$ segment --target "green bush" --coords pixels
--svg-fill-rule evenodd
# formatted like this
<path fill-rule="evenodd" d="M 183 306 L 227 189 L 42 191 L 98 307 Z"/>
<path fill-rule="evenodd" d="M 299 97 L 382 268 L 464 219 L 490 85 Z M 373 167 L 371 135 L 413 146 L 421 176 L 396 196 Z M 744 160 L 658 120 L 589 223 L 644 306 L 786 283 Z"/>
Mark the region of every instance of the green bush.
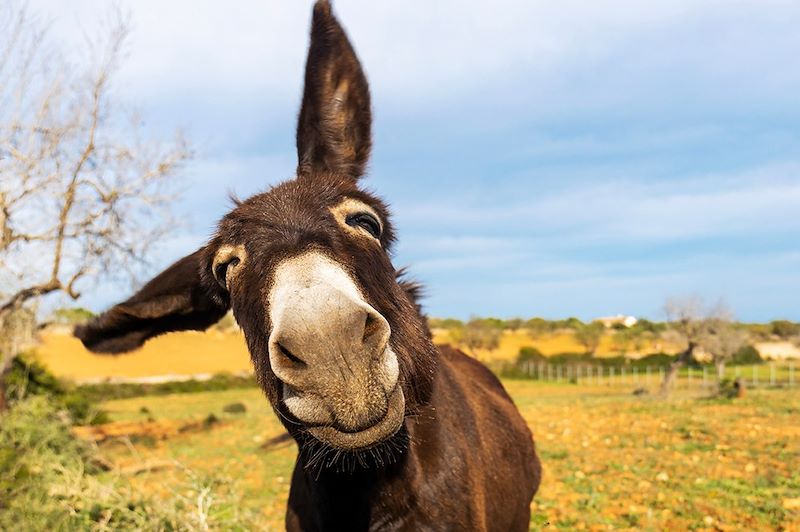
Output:
<path fill-rule="evenodd" d="M 463 328 L 464 324 L 461 320 L 450 318 L 436 318 L 428 317 L 428 324 L 430 328 L 439 328 L 448 330 L 457 329 Z"/>
<path fill-rule="evenodd" d="M 674 355 L 663 353 L 652 353 L 630 362 L 633 366 L 644 367 L 649 366 L 666 367 L 676 360 L 676 356 Z"/>
<path fill-rule="evenodd" d="M 71 387 L 58 379 L 39 362 L 31 352 L 17 356 L 13 359 L 9 370 L 5 377 L 6 401 L 11 405 L 26 398 L 36 396 L 48 396 L 56 406 L 68 411 L 72 420 L 78 424 L 98 424 L 108 422 L 108 415 L 97 407 L 93 398 L 82 392 L 80 388 Z"/>
<path fill-rule="evenodd" d="M 521 348 L 518 354 L 517 359 L 517 363 L 519 364 L 531 362 L 539 363 L 542 362 L 547 362 L 547 358 L 537 349 L 535 347 L 527 346 Z"/>
<path fill-rule="evenodd" d="M 800 335 L 800 323 L 796 323 L 786 320 L 775 320 L 770 323 L 770 332 L 782 339 L 788 339 L 795 336 Z"/>
<path fill-rule="evenodd" d="M 76 307 L 72 308 L 60 308 L 54 311 L 53 316 L 53 321 L 59 324 L 72 325 L 85 322 L 95 317 L 95 314 L 89 310 L 81 307 Z"/>
<path fill-rule="evenodd" d="M 143 396 L 157 396 L 181 393 L 190 393 L 210 391 L 218 391 L 257 387 L 257 382 L 253 376 L 237 376 L 226 373 L 220 373 L 207 380 L 198 380 L 192 379 L 184 381 L 177 381 L 151 384 L 147 383 L 107 383 L 89 384 L 78 386 L 77 389 L 82 395 L 95 402 L 116 399 L 124 399 Z"/>
<path fill-rule="evenodd" d="M 71 435 L 69 422 L 61 413 L 61 407 L 45 394 L 20 399 L 11 409 L 0 415 L 0 530 L 206 530 L 210 528 L 242 530 L 254 529 L 256 524 L 251 515 L 241 513 L 239 501 L 229 499 L 216 488 L 226 482 L 221 475 L 217 480 L 200 479 L 194 475 L 168 499 L 151 498 L 138 492 L 126 478 L 114 473 L 101 471 L 96 449 Z"/>
<path fill-rule="evenodd" d="M 758 351 L 751 345 L 746 345 L 734 354 L 730 362 L 730 365 L 744 365 L 761 364 L 765 362 L 761 357 Z"/>

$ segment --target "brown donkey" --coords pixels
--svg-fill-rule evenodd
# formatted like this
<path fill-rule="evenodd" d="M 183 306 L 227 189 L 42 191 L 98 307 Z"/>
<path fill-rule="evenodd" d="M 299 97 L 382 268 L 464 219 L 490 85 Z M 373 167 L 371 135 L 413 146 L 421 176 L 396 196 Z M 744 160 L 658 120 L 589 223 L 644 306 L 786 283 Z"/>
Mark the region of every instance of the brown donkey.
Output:
<path fill-rule="evenodd" d="M 367 82 L 352 47 L 326 1 L 318 1 L 314 9 L 302 104 L 297 131 L 298 168 L 296 178 L 239 203 L 221 221 L 209 244 L 175 263 L 133 296 L 74 332 L 91 351 L 110 353 L 130 351 L 156 335 L 177 330 L 204 330 L 231 309 L 244 333 L 259 383 L 277 414 L 299 447 L 285 523 L 289 530 L 528 530 L 531 500 L 540 482 L 540 467 L 530 431 L 502 385 L 484 366 L 452 347 L 435 347 L 417 302 L 418 286 L 403 280 L 388 258 L 394 236 L 386 204 L 358 187 L 371 147 L 371 111 Z"/>

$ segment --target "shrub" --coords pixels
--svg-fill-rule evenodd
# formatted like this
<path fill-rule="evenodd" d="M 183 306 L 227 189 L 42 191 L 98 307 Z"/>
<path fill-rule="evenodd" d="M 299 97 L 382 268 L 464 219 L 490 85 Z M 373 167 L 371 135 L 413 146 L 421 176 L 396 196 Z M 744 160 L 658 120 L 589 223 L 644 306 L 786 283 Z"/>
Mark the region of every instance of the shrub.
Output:
<path fill-rule="evenodd" d="M 247 408 L 246 405 L 240 402 L 236 402 L 223 406 L 223 412 L 227 413 L 238 414 L 242 414 L 247 412 Z"/>
<path fill-rule="evenodd" d="M 664 353 L 652 353 L 635 360 L 631 362 L 632 365 L 640 367 L 652 366 L 661 367 L 666 367 L 672 364 L 676 357 L 672 355 Z"/>
<path fill-rule="evenodd" d="M 9 370 L 5 377 L 6 399 L 7 403 L 12 405 L 17 402 L 29 397 L 40 396 L 47 396 L 59 408 L 67 410 L 74 422 L 80 424 L 100 424 L 108 421 L 107 414 L 97 407 L 93 398 L 83 393 L 80 388 L 71 387 L 58 379 L 30 353 L 17 356 L 13 359 Z"/>
<path fill-rule="evenodd" d="M 198 380 L 192 379 L 184 381 L 176 381 L 160 383 L 103 383 L 82 385 L 77 388 L 81 394 L 93 401 L 100 401 L 116 399 L 124 399 L 145 396 L 158 396 L 179 393 L 188 393 L 248 388 L 256 387 L 257 383 L 253 376 L 239 376 L 226 373 L 220 373 L 207 380 Z"/>
<path fill-rule="evenodd" d="M 776 320 L 769 323 L 772 334 L 782 339 L 788 339 L 795 336 L 800 335 L 800 323 L 796 323 L 786 320 Z"/>
<path fill-rule="evenodd" d="M 53 312 L 53 322 L 65 325 L 72 325 L 85 322 L 95 317 L 95 314 L 89 310 L 81 307 L 75 307 L 73 308 L 59 308 Z"/>
<path fill-rule="evenodd" d="M 563 365 L 573 365 L 591 363 L 597 362 L 599 360 L 586 353 L 561 352 L 547 357 L 546 362 L 550 364 Z"/>
<path fill-rule="evenodd" d="M 211 490 L 225 482 L 221 480 L 210 481 L 188 474 L 189 480 L 168 499 L 150 498 L 138 493 L 126 478 L 101 472 L 96 449 L 72 436 L 67 418 L 60 414 L 60 407 L 44 394 L 22 399 L 0 417 L 0 530 L 204 530 L 216 528 L 243 530 L 254 529 L 256 524 L 250 515 L 240 514 L 238 501 L 228 500 Z"/>
<path fill-rule="evenodd" d="M 517 359 L 517 363 L 519 364 L 531 362 L 539 363 L 542 362 L 547 362 L 547 358 L 537 349 L 534 347 L 527 346 L 521 348 L 518 354 Z"/>
<path fill-rule="evenodd" d="M 464 324 L 461 320 L 450 318 L 428 318 L 428 323 L 430 328 L 439 328 L 449 330 L 462 328 Z"/>
<path fill-rule="evenodd" d="M 734 354 L 730 362 L 731 365 L 745 365 L 760 364 L 764 363 L 764 359 L 760 355 L 758 351 L 751 345 L 746 345 Z"/>
<path fill-rule="evenodd" d="M 605 329 L 601 323 L 593 322 L 592 323 L 580 326 L 575 329 L 575 338 L 586 350 L 587 354 L 594 354 L 596 351 L 599 345 Z"/>
<path fill-rule="evenodd" d="M 535 317 L 525 322 L 524 326 L 528 329 L 530 334 L 534 336 L 545 334 L 551 330 L 551 322 L 539 317 Z"/>

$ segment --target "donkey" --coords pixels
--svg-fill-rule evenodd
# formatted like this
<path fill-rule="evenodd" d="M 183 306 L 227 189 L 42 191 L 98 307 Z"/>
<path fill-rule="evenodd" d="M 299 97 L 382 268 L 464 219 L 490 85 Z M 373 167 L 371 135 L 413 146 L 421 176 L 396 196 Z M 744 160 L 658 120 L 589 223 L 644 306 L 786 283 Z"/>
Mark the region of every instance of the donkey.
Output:
<path fill-rule="evenodd" d="M 371 149 L 371 112 L 368 85 L 358 60 L 328 1 L 319 0 L 314 7 L 303 97 L 296 137 L 298 164 L 295 178 L 240 202 L 222 219 L 208 244 L 169 267 L 127 300 L 75 330 L 75 335 L 94 353 L 122 353 L 138 348 L 151 337 L 172 331 L 207 329 L 231 309 L 245 336 L 260 387 L 299 449 L 287 507 L 286 526 L 289 530 L 528 530 L 531 501 L 540 484 L 541 470 L 529 428 L 497 378 L 481 364 L 451 346 L 435 346 L 418 302 L 421 287 L 405 279 L 389 260 L 394 234 L 387 205 L 359 187 Z"/>

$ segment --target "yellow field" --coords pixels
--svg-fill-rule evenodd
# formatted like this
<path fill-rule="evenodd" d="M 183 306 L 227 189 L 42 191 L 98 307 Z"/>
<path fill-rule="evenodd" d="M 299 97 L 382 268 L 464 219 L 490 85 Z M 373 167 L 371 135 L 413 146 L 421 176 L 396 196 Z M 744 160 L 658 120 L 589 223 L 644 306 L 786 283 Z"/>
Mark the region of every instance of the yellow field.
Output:
<path fill-rule="evenodd" d="M 79 381 L 118 377 L 129 378 L 153 376 L 211 374 L 221 372 L 238 373 L 252 370 L 250 360 L 243 337 L 240 332 L 221 332 L 213 329 L 206 332 L 188 332 L 168 334 L 151 340 L 141 349 L 130 354 L 111 356 L 94 354 L 85 349 L 80 342 L 67 333 L 52 331 L 45 331 L 41 337 L 41 344 L 37 349 L 40 359 L 58 376 Z M 504 331 L 499 348 L 492 351 L 480 350 L 472 354 L 484 362 L 514 360 L 522 347 L 533 346 L 546 355 L 567 352 L 584 352 L 583 348 L 570 333 L 547 334 L 534 338 L 525 330 Z M 618 354 L 613 345 L 613 337 L 607 333 L 602 339 L 596 356 L 612 356 Z M 438 343 L 453 343 L 447 330 L 434 330 L 434 340 Z"/>
<path fill-rule="evenodd" d="M 249 356 L 242 334 L 224 333 L 212 330 L 204 333 L 190 332 L 168 334 L 151 340 L 141 349 L 130 354 L 114 356 L 92 354 L 81 343 L 70 335 L 53 332 L 43 332 L 41 344 L 36 350 L 39 357 L 57 376 L 77 380 L 85 380 L 109 377 L 141 377 L 159 375 L 190 375 L 225 372 L 235 373 L 253 371 Z"/>
<path fill-rule="evenodd" d="M 526 330 L 521 329 L 513 331 L 504 331 L 498 348 L 492 351 L 478 349 L 474 356 L 483 361 L 508 361 L 516 359 L 520 348 L 528 346 L 534 347 L 547 356 L 568 352 L 573 353 L 582 353 L 586 350 L 575 338 L 573 334 L 568 332 L 561 332 L 541 335 L 534 337 Z M 609 334 L 605 334 L 602 339 L 595 355 L 600 357 L 615 356 L 620 354 L 614 345 L 613 336 Z M 434 340 L 438 343 L 453 343 L 451 336 L 446 329 L 434 329 Z M 662 346 L 649 345 L 645 351 L 650 352 L 657 350 Z"/>

